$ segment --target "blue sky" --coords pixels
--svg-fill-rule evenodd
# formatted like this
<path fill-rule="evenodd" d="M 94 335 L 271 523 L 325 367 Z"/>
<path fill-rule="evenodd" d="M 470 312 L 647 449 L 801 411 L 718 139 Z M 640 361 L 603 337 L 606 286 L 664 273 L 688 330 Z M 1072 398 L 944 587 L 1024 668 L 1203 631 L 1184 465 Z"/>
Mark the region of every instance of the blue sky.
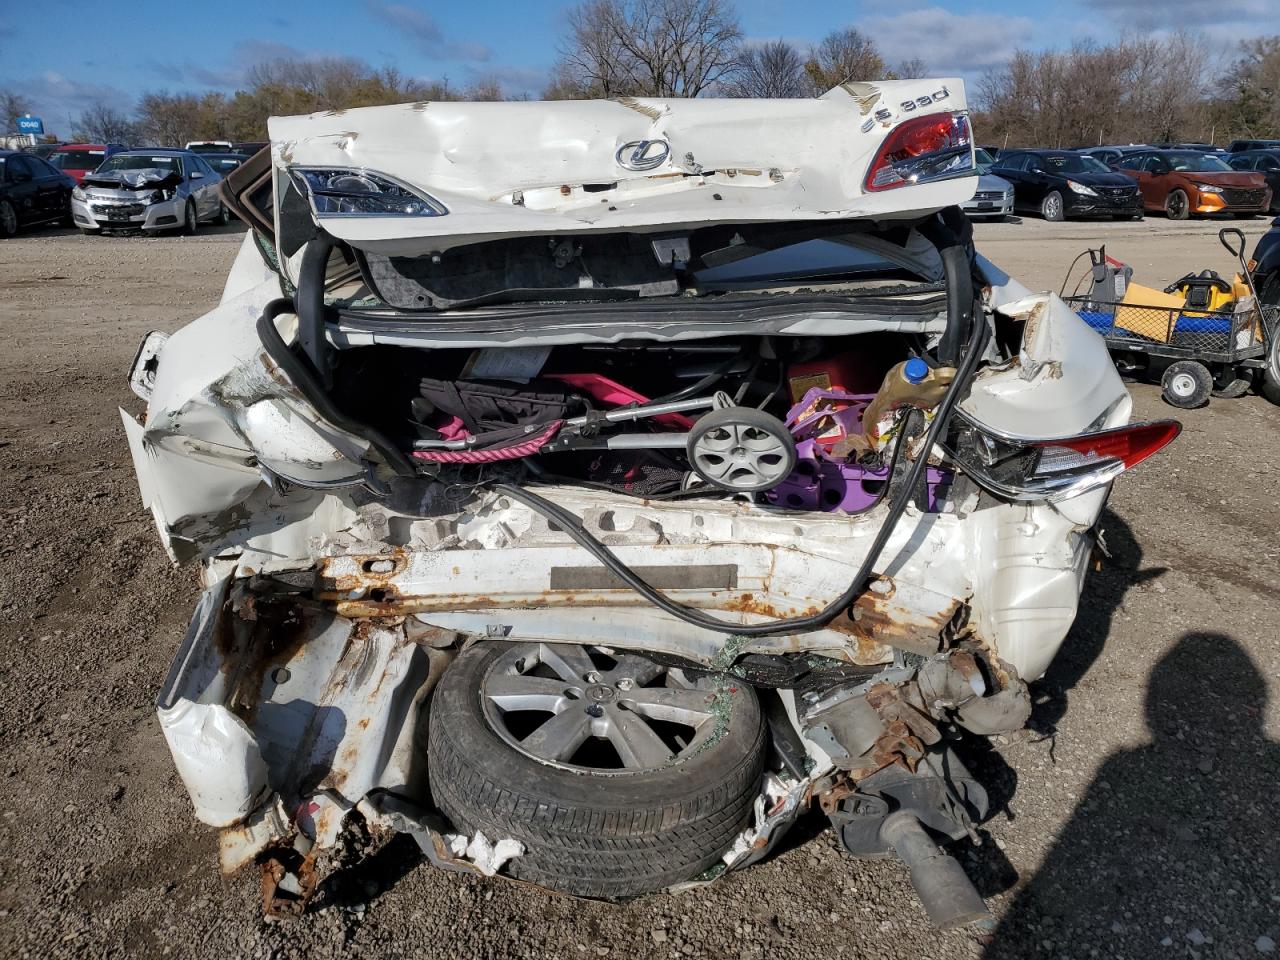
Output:
<path fill-rule="evenodd" d="M 408 74 L 463 83 L 493 75 L 510 91 L 537 94 L 555 57 L 569 3 L 508 0 L 474 0 L 446 3 L 433 0 L 308 0 L 290 4 L 248 0 L 184 3 L 173 0 L 132 0 L 125 4 L 83 0 L 0 0 L 0 89 L 25 94 L 53 132 L 67 131 L 69 118 L 96 100 L 129 109 L 144 90 L 233 90 L 252 63 L 280 56 L 354 55 L 376 66 L 393 65 Z M 1276 0 L 1037 0 L 735 0 L 745 34 L 754 39 L 786 38 L 803 44 L 817 40 L 832 29 L 852 24 L 872 35 L 890 63 L 920 56 L 936 75 L 961 75 L 970 80 L 1005 61 L 1016 48 L 1062 47 L 1081 37 L 1104 42 L 1125 32 L 1148 34 L 1203 21 L 1206 11 L 1212 10 L 1211 35 L 1226 40 L 1276 31 Z"/>

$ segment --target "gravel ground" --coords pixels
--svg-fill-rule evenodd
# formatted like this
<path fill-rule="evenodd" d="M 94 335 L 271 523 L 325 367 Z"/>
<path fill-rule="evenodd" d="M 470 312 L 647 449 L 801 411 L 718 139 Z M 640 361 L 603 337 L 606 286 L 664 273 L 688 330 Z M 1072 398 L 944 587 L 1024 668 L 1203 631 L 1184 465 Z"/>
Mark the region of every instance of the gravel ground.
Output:
<path fill-rule="evenodd" d="M 169 567 L 139 503 L 116 405 L 139 409 L 123 378 L 140 336 L 150 329 L 174 329 L 214 304 L 240 235 L 234 227 L 183 239 L 93 238 L 46 230 L 0 244 L 0 329 L 8 346 L 0 358 L 0 468 L 6 487 L 0 536 L 0 956 L 309 957 L 318 955 L 578 958 L 608 956 L 947 958 L 1264 957 L 1280 939 L 1280 847 L 1273 806 L 1280 775 L 1280 646 L 1277 629 L 1280 410 L 1253 396 L 1181 414 L 1187 429 L 1172 448 L 1119 482 L 1105 523 L 1113 560 L 1089 580 L 1077 623 L 1049 677 L 1037 685 L 1036 736 L 988 755 L 982 763 L 1004 806 L 985 829 L 986 842 L 963 860 L 999 918 L 994 934 L 932 932 L 898 864 L 848 860 L 818 822 L 806 823 L 774 859 L 693 894 L 648 897 L 624 906 L 580 903 L 508 882 L 464 878 L 432 869 L 396 840 L 299 923 L 264 924 L 255 876 L 218 877 L 215 832 L 195 824 L 152 712 L 152 702 L 196 598 L 195 574 Z M 1057 288 L 1067 264 L 1086 244 L 1100 241 L 1158 287 L 1192 269 L 1233 267 L 1214 237 L 1218 224 L 1171 224 L 1156 219 L 1137 224 L 996 224 L 979 226 L 980 250 L 1035 288 Z M 1152 385 L 1134 385 L 1138 418 L 1173 416 Z M 1266 225 L 1247 223 L 1251 243 Z"/>

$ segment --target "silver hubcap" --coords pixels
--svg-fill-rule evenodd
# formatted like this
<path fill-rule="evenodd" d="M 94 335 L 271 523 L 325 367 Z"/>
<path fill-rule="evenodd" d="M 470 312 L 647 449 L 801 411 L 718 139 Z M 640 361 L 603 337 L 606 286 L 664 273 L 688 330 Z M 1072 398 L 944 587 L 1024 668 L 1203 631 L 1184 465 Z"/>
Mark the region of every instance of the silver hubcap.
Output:
<path fill-rule="evenodd" d="M 668 767 L 703 747 L 719 727 L 716 684 L 707 678 L 694 683 L 678 669 L 663 667 L 641 656 L 567 644 L 513 644 L 496 659 L 482 679 L 481 700 L 486 717 L 493 730 L 516 750 L 538 761 L 566 769 L 597 774 L 625 774 Z"/>
<path fill-rule="evenodd" d="M 1188 374 L 1180 373 L 1173 378 L 1171 382 L 1171 389 L 1177 395 L 1183 397 L 1190 396 L 1195 392 L 1196 384 L 1195 379 Z"/>
<path fill-rule="evenodd" d="M 776 485 L 788 474 L 787 441 L 757 427 L 739 424 L 726 424 L 707 431 L 696 441 L 693 452 L 696 467 L 705 475 L 732 487 L 748 490 Z"/>
<path fill-rule="evenodd" d="M 197 219 L 194 207 L 189 205 L 186 209 L 186 222 L 188 229 L 194 229 L 197 223 Z"/>
<path fill-rule="evenodd" d="M 1046 201 L 1046 214 L 1047 218 L 1052 219 L 1058 216 L 1060 205 L 1060 200 L 1056 197 L 1049 197 Z"/>

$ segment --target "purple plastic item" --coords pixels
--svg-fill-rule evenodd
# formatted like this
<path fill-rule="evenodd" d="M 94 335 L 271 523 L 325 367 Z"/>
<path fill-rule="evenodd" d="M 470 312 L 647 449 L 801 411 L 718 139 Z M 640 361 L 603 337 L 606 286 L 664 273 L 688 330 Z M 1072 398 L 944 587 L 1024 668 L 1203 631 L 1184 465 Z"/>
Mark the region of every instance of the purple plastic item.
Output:
<path fill-rule="evenodd" d="M 874 506 L 888 476 L 888 467 L 868 468 L 855 463 L 829 460 L 815 436 L 824 419 L 836 419 L 849 435 L 862 432 L 861 415 L 873 396 L 822 390 L 814 387 L 788 413 L 786 423 L 796 440 L 797 462 L 795 469 L 781 484 L 765 493 L 767 502 L 790 508 L 817 511 L 859 513 Z M 937 512 L 939 499 L 951 482 L 951 472 L 930 466 L 926 468 L 927 511 Z M 801 415 L 823 399 L 849 405 L 838 411 L 820 410 L 801 419 Z"/>
<path fill-rule="evenodd" d="M 888 468 L 868 469 L 853 463 L 844 464 L 800 457 L 794 470 L 780 485 L 764 493 L 768 502 L 789 508 L 816 511 L 859 513 L 874 506 L 888 474 Z M 929 465 L 926 469 L 928 511 L 937 512 L 939 499 L 951 482 L 950 473 Z"/>

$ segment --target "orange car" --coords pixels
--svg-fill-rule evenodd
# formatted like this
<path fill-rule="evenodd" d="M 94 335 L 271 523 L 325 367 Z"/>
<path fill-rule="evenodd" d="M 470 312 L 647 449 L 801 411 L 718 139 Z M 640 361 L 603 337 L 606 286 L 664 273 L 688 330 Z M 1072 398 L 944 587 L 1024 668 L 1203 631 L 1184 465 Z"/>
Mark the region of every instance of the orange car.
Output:
<path fill-rule="evenodd" d="M 1230 213 L 1240 217 L 1250 217 L 1267 211 L 1272 197 L 1262 174 L 1234 170 L 1215 153 L 1196 150 L 1176 149 L 1154 149 L 1124 155 L 1113 168 L 1136 179 L 1147 211 L 1163 211 L 1170 219 L 1183 220 L 1194 214 L 1201 215 Z"/>

